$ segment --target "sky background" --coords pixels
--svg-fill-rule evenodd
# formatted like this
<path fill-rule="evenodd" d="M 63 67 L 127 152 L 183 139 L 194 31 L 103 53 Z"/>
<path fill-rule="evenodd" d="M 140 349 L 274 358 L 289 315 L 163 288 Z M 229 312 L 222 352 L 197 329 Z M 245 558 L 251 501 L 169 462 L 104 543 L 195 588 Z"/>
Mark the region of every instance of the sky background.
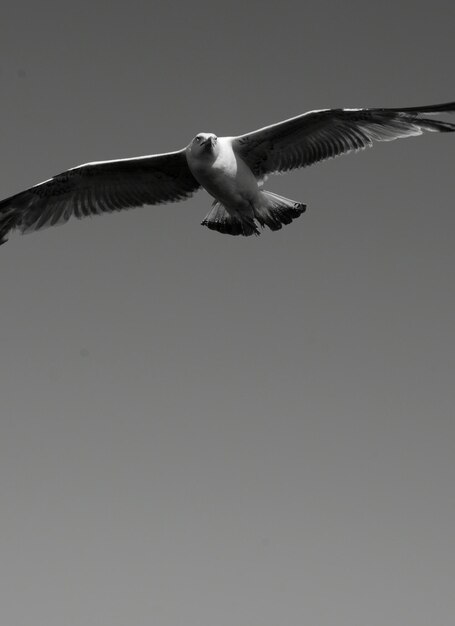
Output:
<path fill-rule="evenodd" d="M 432 134 L 389 144 L 266 181 L 268 189 L 308 204 L 307 213 L 279 232 L 246 239 L 223 236 L 199 226 L 212 201 L 204 191 L 185 203 L 138 209 L 86 220 L 12 239 L 0 251 L 0 622 L 8 626 L 429 626 L 448 626 L 455 614 L 455 457 L 454 136 Z M 318 107 L 410 106 L 455 100 L 453 73 L 455 5 L 448 2 L 226 2 L 15 2 L 3 3 L 0 45 L 0 194 L 3 198 L 82 162 L 163 152 L 184 147 L 198 131 L 233 136 Z"/>

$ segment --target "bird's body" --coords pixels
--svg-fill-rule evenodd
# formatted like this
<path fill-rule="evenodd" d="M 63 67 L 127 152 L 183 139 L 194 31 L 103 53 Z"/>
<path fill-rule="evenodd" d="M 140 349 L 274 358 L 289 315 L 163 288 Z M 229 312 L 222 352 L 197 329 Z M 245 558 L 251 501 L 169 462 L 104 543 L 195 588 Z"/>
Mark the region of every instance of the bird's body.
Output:
<path fill-rule="evenodd" d="M 199 134 L 203 137 L 208 136 L 200 150 L 198 144 L 190 144 L 186 150 L 186 156 L 190 170 L 195 178 L 200 184 L 215 199 L 215 206 L 222 206 L 230 218 L 241 221 L 253 221 L 255 207 L 259 207 L 261 203 L 261 193 L 257 179 L 247 165 L 233 149 L 231 137 L 218 138 L 212 134 Z"/>
<path fill-rule="evenodd" d="M 186 199 L 202 186 L 214 199 L 212 208 L 202 223 L 211 229 L 226 234 L 247 236 L 260 233 L 258 226 L 278 230 L 305 211 L 306 205 L 263 190 L 261 184 L 269 174 L 285 172 L 370 146 L 376 141 L 387 141 L 421 134 L 425 132 L 455 132 L 455 124 L 427 117 L 437 114 L 455 112 L 455 103 L 398 109 L 329 109 L 310 112 L 237 137 L 217 137 L 212 133 L 200 133 L 183 150 L 144 157 L 90 163 L 71 169 L 0 202 L 0 244 L 5 242 L 10 231 L 16 229 L 23 233 L 68 221 L 73 215 L 77 218 L 140 206 Z"/>
<path fill-rule="evenodd" d="M 200 184 L 213 197 L 232 209 L 245 209 L 258 195 L 259 190 L 257 181 L 249 168 L 233 150 L 231 138 L 227 137 L 217 138 L 210 134 L 211 148 L 197 152 L 191 144 L 186 150 L 188 165 L 193 175 Z"/>

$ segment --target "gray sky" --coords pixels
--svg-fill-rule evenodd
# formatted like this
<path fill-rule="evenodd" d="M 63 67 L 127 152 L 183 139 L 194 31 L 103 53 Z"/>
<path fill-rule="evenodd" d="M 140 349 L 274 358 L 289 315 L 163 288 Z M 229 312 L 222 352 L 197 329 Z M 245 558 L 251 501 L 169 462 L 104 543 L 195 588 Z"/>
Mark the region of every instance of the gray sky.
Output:
<path fill-rule="evenodd" d="M 385 626 L 448 626 L 455 612 L 454 318 L 454 136 L 429 135 L 389 144 L 267 181 L 266 188 L 308 204 L 308 212 L 282 231 L 248 239 L 221 236 L 199 225 L 212 201 L 203 191 L 188 202 L 95 218 L 12 240 L 0 250 L 0 393 L 0 622 L 8 626 Z M 455 100 L 453 75 L 455 6 L 447 2 L 256 2 L 120 3 L 116 2 L 34 3 L 30 1 L 3 5 L 0 65 L 1 96 L 0 189 L 3 198 L 79 163 L 183 148 L 198 131 L 236 135 L 314 108 L 419 105 Z"/>

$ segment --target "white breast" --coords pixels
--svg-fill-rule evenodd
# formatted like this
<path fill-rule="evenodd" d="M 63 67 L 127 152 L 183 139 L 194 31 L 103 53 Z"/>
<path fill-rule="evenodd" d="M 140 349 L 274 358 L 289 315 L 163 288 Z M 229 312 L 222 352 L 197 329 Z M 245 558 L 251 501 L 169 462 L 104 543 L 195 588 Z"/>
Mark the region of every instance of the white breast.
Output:
<path fill-rule="evenodd" d="M 211 195 L 227 206 L 232 206 L 238 208 L 248 205 L 255 199 L 259 192 L 257 181 L 250 169 L 243 160 L 238 157 L 233 151 L 231 139 L 226 136 L 218 139 L 212 154 L 203 154 L 199 156 L 187 153 L 188 164 L 196 179 Z"/>

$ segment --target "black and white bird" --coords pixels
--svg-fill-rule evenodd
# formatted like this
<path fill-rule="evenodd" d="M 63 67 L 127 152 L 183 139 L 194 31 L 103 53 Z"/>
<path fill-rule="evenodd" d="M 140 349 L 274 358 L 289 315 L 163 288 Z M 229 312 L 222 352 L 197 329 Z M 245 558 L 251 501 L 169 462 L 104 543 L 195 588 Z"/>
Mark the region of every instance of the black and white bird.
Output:
<path fill-rule="evenodd" d="M 221 233 L 247 236 L 260 234 L 258 226 L 278 230 L 305 212 L 306 205 L 262 189 L 262 183 L 269 174 L 285 172 L 371 146 L 374 141 L 386 141 L 419 135 L 425 132 L 455 132 L 455 124 L 426 117 L 436 114 L 455 112 L 455 102 L 445 104 L 406 108 L 331 109 L 312 111 L 237 137 L 218 137 L 212 133 L 198 133 L 187 147 L 177 151 L 141 157 L 88 163 L 68 170 L 0 202 L 0 244 L 5 242 L 10 231 L 17 229 L 23 233 L 66 222 L 73 216 L 79 218 L 147 205 L 151 205 L 187 199 L 202 186 L 214 199 L 212 208 L 201 224 Z"/>

